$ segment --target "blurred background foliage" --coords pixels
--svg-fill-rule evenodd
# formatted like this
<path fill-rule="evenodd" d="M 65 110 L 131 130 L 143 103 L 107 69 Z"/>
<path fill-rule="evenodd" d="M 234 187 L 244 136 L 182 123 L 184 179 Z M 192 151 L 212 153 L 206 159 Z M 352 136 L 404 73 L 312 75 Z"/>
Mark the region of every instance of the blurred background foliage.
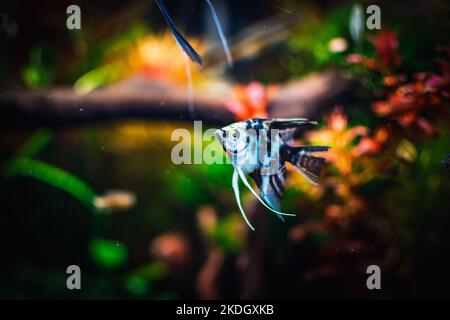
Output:
<path fill-rule="evenodd" d="M 237 117 L 265 113 L 269 100 L 255 107 L 252 93 L 315 73 L 337 68 L 359 83 L 349 104 L 327 111 L 316 131 L 306 133 L 300 142 L 332 145 L 320 185 L 313 186 L 291 171 L 282 204 L 284 211 L 297 213 L 297 217 L 282 223 L 271 215 L 264 242 L 262 298 L 346 297 L 353 298 L 448 297 L 449 274 L 450 218 L 446 197 L 450 191 L 449 173 L 440 161 L 450 152 L 449 93 L 450 76 L 448 42 L 449 4 L 445 1 L 379 1 L 382 11 L 382 31 L 365 29 L 361 43 L 352 38 L 349 25 L 355 3 L 350 1 L 266 1 L 222 2 L 225 33 L 231 35 L 264 18 L 281 14 L 301 20 L 273 45 L 238 61 L 232 71 L 212 67 L 207 76 L 192 67 L 196 90 L 209 81 L 224 81 L 239 92 L 231 103 Z M 231 189 L 231 165 L 173 165 L 170 156 L 175 143 L 170 137 L 175 128 L 187 128 L 198 140 L 188 122 L 135 119 L 58 129 L 0 129 L 1 182 L 0 191 L 3 206 L 0 221 L 0 298 L 125 298 L 152 299 L 241 297 L 242 285 L 239 271 L 248 231 L 238 212 Z M 139 75 L 154 82 L 186 86 L 184 59 L 153 1 L 78 1 L 82 11 L 82 31 L 69 31 L 65 28 L 66 10 L 71 1 L 9 1 L 1 4 L 2 28 L 0 35 L 0 81 L 4 89 L 69 86 L 81 94 Z M 205 1 L 165 1 L 176 20 L 202 55 L 218 44 L 207 39 Z M 371 264 L 381 265 L 383 291 L 367 291 L 365 268 Z M 82 268 L 82 291 L 67 291 L 65 268 L 74 263 Z M 252 195 L 244 191 L 243 202 L 252 205 Z M 360 1 L 364 8 L 373 2 Z"/>

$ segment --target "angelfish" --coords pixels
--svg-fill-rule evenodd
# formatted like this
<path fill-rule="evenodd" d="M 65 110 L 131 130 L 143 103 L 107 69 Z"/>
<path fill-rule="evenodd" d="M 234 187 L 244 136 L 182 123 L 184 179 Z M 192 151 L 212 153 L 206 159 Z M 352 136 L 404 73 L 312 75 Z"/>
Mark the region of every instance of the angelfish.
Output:
<path fill-rule="evenodd" d="M 325 159 L 314 155 L 314 153 L 327 151 L 329 146 L 294 146 L 290 145 L 294 140 L 294 135 L 297 130 L 303 127 L 317 124 L 316 122 L 301 118 L 283 119 L 263 119 L 256 118 L 227 125 L 215 132 L 216 137 L 222 145 L 234 168 L 232 180 L 232 186 L 239 209 L 247 225 L 254 231 L 254 228 L 249 221 L 241 205 L 238 182 L 240 177 L 244 184 L 263 205 L 283 220 L 283 216 L 294 216 L 294 214 L 285 213 L 280 211 L 280 202 L 284 189 L 286 174 L 285 162 L 290 162 L 307 179 L 313 184 L 317 184 Z M 247 174 L 254 180 L 260 191 L 260 196 L 252 187 L 247 178 Z"/>

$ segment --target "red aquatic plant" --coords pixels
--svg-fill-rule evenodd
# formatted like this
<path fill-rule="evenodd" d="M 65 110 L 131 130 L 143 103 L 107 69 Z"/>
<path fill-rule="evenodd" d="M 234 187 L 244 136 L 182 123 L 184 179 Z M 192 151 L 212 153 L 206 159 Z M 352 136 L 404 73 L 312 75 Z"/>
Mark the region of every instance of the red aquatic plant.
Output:
<path fill-rule="evenodd" d="M 351 54 L 346 57 L 346 62 L 349 64 L 361 64 L 370 70 L 378 70 L 378 71 L 382 70 L 382 66 L 377 62 L 377 60 L 373 58 L 369 58 L 361 54 Z"/>
<path fill-rule="evenodd" d="M 370 39 L 375 48 L 378 57 L 382 64 L 392 67 L 396 67 L 400 65 L 401 59 L 397 52 L 399 45 L 398 37 L 396 32 L 392 31 L 387 28 L 383 28 L 377 34 L 377 35 Z"/>
<path fill-rule="evenodd" d="M 390 93 L 385 100 L 378 101 L 372 104 L 372 109 L 378 116 L 396 120 L 402 127 L 416 127 L 420 129 L 428 135 L 432 135 L 436 133 L 437 129 L 432 120 L 433 116 L 442 108 L 443 99 L 448 98 L 448 87 L 450 83 L 450 77 L 448 75 L 429 75 L 421 73 L 416 75 L 414 82 L 399 86 Z"/>
<path fill-rule="evenodd" d="M 346 57 L 346 62 L 350 64 L 360 64 L 371 70 L 391 74 L 395 68 L 401 64 L 401 58 L 398 53 L 399 43 L 397 33 L 386 28 L 384 28 L 369 40 L 374 46 L 376 54 L 373 58 L 365 56 L 361 54 L 351 54 Z M 394 77 L 386 79 L 389 81 L 395 80 L 396 81 L 401 80 Z"/>
<path fill-rule="evenodd" d="M 327 153 L 327 160 L 333 163 L 338 170 L 343 174 L 349 174 L 352 170 L 353 155 L 352 150 L 355 146 L 354 141 L 357 137 L 367 136 L 368 132 L 368 128 L 363 126 L 348 127 L 348 120 L 346 115 L 344 115 L 343 110 L 341 106 L 337 106 L 327 120 L 327 127 L 320 130 L 309 132 L 306 137 L 309 142 L 318 143 L 331 146 L 331 148 Z"/>
<path fill-rule="evenodd" d="M 401 127 L 406 128 L 412 127 L 417 128 L 429 136 L 434 135 L 437 131 L 436 126 L 433 120 L 438 111 L 443 109 L 443 100 L 450 98 L 450 65 L 449 61 L 450 53 L 450 49 L 446 48 L 441 49 L 446 55 L 446 59 L 441 59 L 437 61 L 441 71 L 440 74 L 424 73 L 418 73 L 414 75 L 413 81 L 407 82 L 408 77 L 404 74 L 394 74 L 394 69 L 400 65 L 401 59 L 397 51 L 399 46 L 398 38 L 396 33 L 385 28 L 370 40 L 374 46 L 376 53 L 376 58 L 369 58 L 359 54 L 354 54 L 347 56 L 347 62 L 351 64 L 362 64 L 368 69 L 383 74 L 383 84 L 387 92 L 385 98 L 372 104 L 372 109 L 377 116 L 390 119 L 399 123 Z M 377 148 L 373 141 L 363 138 L 361 147 L 368 147 L 371 143 L 371 149 Z"/>
<path fill-rule="evenodd" d="M 312 197 L 318 197 L 327 196 L 325 190 L 330 190 L 338 200 L 328 205 L 325 209 L 325 217 L 329 220 L 343 222 L 348 221 L 350 217 L 366 211 L 369 205 L 367 200 L 356 193 L 358 187 L 384 172 L 388 166 L 380 165 L 376 156 L 384 150 L 389 137 L 389 130 L 381 125 L 371 136 L 368 128 L 364 126 L 350 126 L 341 106 L 337 106 L 327 119 L 327 124 L 326 128 L 306 133 L 306 139 L 308 143 L 319 143 L 331 146 L 326 156 L 328 162 L 332 164 L 322 178 L 321 184 L 316 188 L 322 191 L 318 193 L 311 189 L 304 189 L 311 192 Z"/>
<path fill-rule="evenodd" d="M 247 85 L 238 85 L 234 88 L 232 100 L 227 103 L 226 107 L 235 114 L 236 119 L 240 121 L 252 118 L 267 118 L 267 107 L 274 91 L 274 87 L 264 87 L 260 82 L 252 82 Z"/>
<path fill-rule="evenodd" d="M 352 154 L 357 157 L 365 155 L 376 154 L 382 151 L 383 145 L 388 139 L 389 133 L 386 127 L 383 126 L 378 128 L 373 136 L 366 136 L 362 137 L 360 141 L 352 151 Z"/>

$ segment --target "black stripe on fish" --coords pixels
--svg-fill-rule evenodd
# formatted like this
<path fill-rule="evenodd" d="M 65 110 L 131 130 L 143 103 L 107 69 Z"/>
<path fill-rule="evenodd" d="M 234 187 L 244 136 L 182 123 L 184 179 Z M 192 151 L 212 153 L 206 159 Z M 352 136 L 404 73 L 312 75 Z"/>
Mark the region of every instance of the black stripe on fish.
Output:
<path fill-rule="evenodd" d="M 247 121 L 251 121 L 250 122 L 251 129 L 254 129 L 259 135 L 259 131 L 264 128 L 263 121 L 265 120 L 258 118 L 254 118 Z"/>
<path fill-rule="evenodd" d="M 260 191 L 261 186 L 262 178 L 261 180 L 261 175 L 259 171 L 260 170 L 256 170 L 250 173 L 249 174 L 249 175 L 255 182 L 259 189 Z"/>
<path fill-rule="evenodd" d="M 271 153 L 272 146 L 271 136 L 271 132 L 270 130 L 266 130 L 266 140 L 267 146 L 266 153 L 267 151 L 267 155 L 270 159 L 272 152 Z"/>
<path fill-rule="evenodd" d="M 284 191 L 285 176 L 286 172 L 286 168 L 284 166 L 278 170 L 276 174 L 272 175 L 270 180 L 270 184 L 274 191 L 281 200 L 282 195 Z"/>
<path fill-rule="evenodd" d="M 280 210 L 280 200 L 284 191 L 284 186 L 286 174 L 287 172 L 285 166 L 281 166 L 275 174 L 271 175 L 261 175 L 259 170 L 256 170 L 249 175 L 254 180 L 260 191 L 260 193 L 265 202 L 271 207 L 276 210 Z"/>

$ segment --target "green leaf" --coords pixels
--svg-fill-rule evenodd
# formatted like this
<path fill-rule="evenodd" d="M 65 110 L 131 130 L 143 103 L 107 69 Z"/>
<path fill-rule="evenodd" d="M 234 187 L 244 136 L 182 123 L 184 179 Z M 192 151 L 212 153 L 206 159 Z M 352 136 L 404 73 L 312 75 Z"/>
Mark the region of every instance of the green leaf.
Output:
<path fill-rule="evenodd" d="M 122 61 L 117 61 L 94 69 L 88 72 L 83 75 L 75 82 L 74 86 L 74 90 L 81 94 L 85 94 L 99 87 L 113 82 L 119 79 L 120 75 L 126 69 L 126 64 Z"/>
<path fill-rule="evenodd" d="M 126 280 L 125 285 L 128 291 L 132 294 L 137 296 L 147 294 L 151 289 L 153 282 L 162 279 L 166 275 L 167 271 L 166 267 L 163 263 L 159 262 L 153 262 L 149 264 L 138 269 L 134 271 L 128 276 Z"/>
<path fill-rule="evenodd" d="M 139 277 L 129 277 L 126 281 L 126 287 L 128 291 L 132 294 L 137 296 L 144 295 L 147 291 L 148 289 L 147 282 L 143 279 Z"/>
<path fill-rule="evenodd" d="M 27 158 L 32 158 L 42 150 L 49 142 L 53 136 L 52 132 L 46 129 L 40 129 L 30 137 L 19 149 L 16 153 L 16 157 Z"/>
<path fill-rule="evenodd" d="M 96 264 L 107 269 L 115 269 L 124 265 L 128 258 L 128 251 L 124 244 L 118 241 L 95 238 L 90 243 L 90 252 L 93 259 Z"/>
<path fill-rule="evenodd" d="M 9 178 L 15 176 L 26 176 L 31 177 L 54 186 L 70 194 L 91 209 L 93 209 L 94 191 L 84 182 L 66 171 L 40 161 L 27 158 L 16 158 L 7 164 L 4 171 L 6 177 Z"/>

